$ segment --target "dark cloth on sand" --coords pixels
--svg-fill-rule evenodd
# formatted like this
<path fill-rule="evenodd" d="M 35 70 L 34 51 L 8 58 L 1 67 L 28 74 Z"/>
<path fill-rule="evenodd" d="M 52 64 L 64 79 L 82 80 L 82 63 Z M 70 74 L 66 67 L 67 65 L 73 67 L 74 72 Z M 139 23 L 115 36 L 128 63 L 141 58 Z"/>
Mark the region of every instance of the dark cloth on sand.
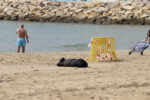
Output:
<path fill-rule="evenodd" d="M 57 66 L 61 66 L 72 67 L 88 67 L 88 64 L 85 60 L 81 59 L 69 59 L 61 58 L 59 62 L 58 61 Z"/>

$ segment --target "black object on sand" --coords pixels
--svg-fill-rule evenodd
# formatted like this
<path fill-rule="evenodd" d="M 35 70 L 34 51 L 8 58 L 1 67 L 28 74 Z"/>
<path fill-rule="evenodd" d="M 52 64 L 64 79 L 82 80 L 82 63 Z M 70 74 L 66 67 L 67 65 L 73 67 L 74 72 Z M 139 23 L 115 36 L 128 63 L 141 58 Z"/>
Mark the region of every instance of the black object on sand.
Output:
<path fill-rule="evenodd" d="M 59 62 L 58 61 L 57 66 L 58 66 L 62 67 L 60 66 L 68 67 L 82 67 L 80 68 L 84 67 L 88 67 L 88 64 L 85 60 L 81 59 L 69 59 L 61 58 Z"/>

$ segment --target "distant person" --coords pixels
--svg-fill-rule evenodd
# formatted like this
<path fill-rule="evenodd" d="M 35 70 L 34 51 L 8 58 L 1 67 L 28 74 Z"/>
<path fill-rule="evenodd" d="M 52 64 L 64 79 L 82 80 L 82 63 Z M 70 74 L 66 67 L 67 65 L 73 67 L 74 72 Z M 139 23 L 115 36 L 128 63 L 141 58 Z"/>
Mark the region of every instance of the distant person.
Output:
<path fill-rule="evenodd" d="M 146 41 L 146 43 L 149 37 L 149 46 L 150 44 L 150 29 L 147 33 Z"/>
<path fill-rule="evenodd" d="M 24 30 L 24 26 L 22 23 L 19 28 L 16 30 L 16 34 L 18 35 L 17 44 L 18 48 L 17 49 L 18 54 L 20 51 L 21 46 L 22 48 L 22 53 L 26 52 L 25 51 L 26 41 L 26 39 L 28 44 L 29 42 L 29 41 L 27 33 L 25 29 Z"/>

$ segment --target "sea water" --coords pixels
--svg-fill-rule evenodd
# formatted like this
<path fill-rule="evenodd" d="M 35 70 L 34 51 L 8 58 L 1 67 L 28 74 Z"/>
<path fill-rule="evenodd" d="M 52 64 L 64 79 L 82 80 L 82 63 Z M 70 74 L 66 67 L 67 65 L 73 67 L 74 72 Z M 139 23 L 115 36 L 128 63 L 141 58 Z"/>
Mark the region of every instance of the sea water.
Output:
<path fill-rule="evenodd" d="M 139 41 L 144 41 L 146 37 L 147 31 L 148 31 L 150 27 L 146 25 L 103 25 L 85 24 L 65 23 L 58 23 L 38 22 L 32 22 L 12 21 L 0 21 L 0 52 L 16 52 L 17 47 L 16 45 L 16 41 L 17 37 L 16 30 L 19 26 L 20 24 L 24 24 L 24 26 L 27 31 L 29 38 L 30 43 L 26 45 L 26 51 L 29 52 L 57 52 L 78 51 L 89 51 L 88 45 L 92 37 L 114 37 L 115 39 L 115 46 L 117 50 L 124 49 L 130 49 Z"/>

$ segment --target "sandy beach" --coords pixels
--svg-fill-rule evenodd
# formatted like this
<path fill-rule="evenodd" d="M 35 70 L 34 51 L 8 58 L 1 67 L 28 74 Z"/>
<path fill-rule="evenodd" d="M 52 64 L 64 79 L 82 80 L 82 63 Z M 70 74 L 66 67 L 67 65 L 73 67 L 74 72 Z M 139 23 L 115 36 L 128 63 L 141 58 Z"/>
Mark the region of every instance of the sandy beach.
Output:
<path fill-rule="evenodd" d="M 64 67 L 57 67 L 56 64 L 61 57 L 70 58 L 83 58 L 83 59 L 87 58 L 90 54 L 89 52 L 69 52 L 47 53 L 26 53 L 22 54 L 14 53 L 0 53 L 0 100 L 150 100 L 150 50 L 145 50 L 143 57 L 138 53 L 133 53 L 132 55 L 128 55 L 129 50 L 117 50 L 116 54 L 120 61 L 108 62 L 102 62 L 96 63 L 92 62 L 88 63 L 88 68 Z"/>

